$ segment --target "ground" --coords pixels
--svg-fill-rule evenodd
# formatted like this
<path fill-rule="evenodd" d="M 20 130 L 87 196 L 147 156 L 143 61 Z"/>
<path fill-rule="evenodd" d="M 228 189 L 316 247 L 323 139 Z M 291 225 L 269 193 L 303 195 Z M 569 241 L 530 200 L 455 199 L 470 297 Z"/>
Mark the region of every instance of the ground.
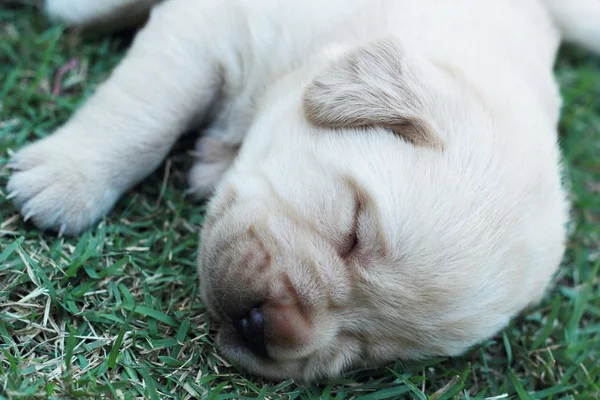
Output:
<path fill-rule="evenodd" d="M 541 305 L 531 308 L 498 335 L 459 359 L 437 359 L 422 363 L 396 363 L 377 370 L 356 371 L 341 378 L 306 387 L 290 381 L 275 383 L 248 376 L 224 361 L 215 350 L 210 321 L 199 298 L 195 266 L 198 229 L 203 219 L 203 207 L 185 195 L 185 171 L 190 155 L 177 150 L 155 174 L 125 196 L 111 214 L 94 229 L 78 238 L 67 239 L 39 231 L 21 219 L 6 197 L 5 185 L 10 171 L 2 167 L 12 153 L 25 144 L 46 135 L 59 126 L 105 77 L 122 55 L 128 43 L 127 36 L 82 38 L 50 23 L 32 9 L 2 7 L 0 11 L 0 258 L 0 398 L 178 398 L 391 399 L 403 398 L 432 399 L 471 398 L 600 399 L 600 249 L 600 59 L 576 48 L 563 49 L 556 68 L 565 101 L 559 136 L 565 159 L 565 183 L 572 193 L 573 225 L 568 250 L 554 286 Z"/>

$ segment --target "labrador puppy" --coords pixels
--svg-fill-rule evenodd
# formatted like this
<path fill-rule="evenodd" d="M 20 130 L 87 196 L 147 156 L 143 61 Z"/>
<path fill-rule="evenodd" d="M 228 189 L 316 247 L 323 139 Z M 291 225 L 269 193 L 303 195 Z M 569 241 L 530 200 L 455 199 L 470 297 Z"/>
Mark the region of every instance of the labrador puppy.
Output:
<path fill-rule="evenodd" d="M 126 191 L 158 167 L 181 133 L 208 121 L 210 126 L 197 141 L 198 160 L 190 173 L 190 187 L 201 197 L 211 197 L 201 236 L 199 271 L 202 298 L 219 327 L 217 342 L 223 354 L 252 373 L 275 379 L 295 378 L 307 381 L 338 374 L 350 368 L 376 366 L 392 360 L 458 355 L 504 328 L 512 317 L 542 297 L 561 260 L 565 246 L 568 206 L 561 182 L 560 154 L 557 145 L 557 124 L 561 102 L 552 69 L 560 40 L 577 42 L 600 52 L 600 2 L 593 0 L 452 0 L 297 0 L 169 0 L 155 6 L 122 63 L 61 129 L 17 152 L 9 165 L 15 170 L 7 186 L 16 207 L 39 227 L 73 235 L 91 227 Z M 48 0 L 48 13 L 77 26 L 122 15 L 123 10 L 147 11 L 155 1 L 123 0 L 83 3 L 77 0 Z"/>

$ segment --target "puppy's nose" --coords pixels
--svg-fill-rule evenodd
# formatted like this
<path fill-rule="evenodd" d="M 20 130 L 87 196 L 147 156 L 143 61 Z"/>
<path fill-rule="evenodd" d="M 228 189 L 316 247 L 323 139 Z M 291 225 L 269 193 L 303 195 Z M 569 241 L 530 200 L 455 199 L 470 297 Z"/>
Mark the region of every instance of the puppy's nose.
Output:
<path fill-rule="evenodd" d="M 261 357 L 268 357 L 268 355 L 265 344 L 265 320 L 262 311 L 258 308 L 253 308 L 247 315 L 235 322 L 235 327 L 238 333 L 252 352 Z"/>

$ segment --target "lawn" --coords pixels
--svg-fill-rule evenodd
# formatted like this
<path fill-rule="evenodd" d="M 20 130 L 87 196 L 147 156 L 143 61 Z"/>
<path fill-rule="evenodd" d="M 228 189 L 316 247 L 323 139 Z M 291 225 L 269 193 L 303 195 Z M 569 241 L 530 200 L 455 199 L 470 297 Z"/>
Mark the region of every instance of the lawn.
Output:
<path fill-rule="evenodd" d="M 600 59 L 576 48 L 564 49 L 556 67 L 565 101 L 560 138 L 565 157 L 567 182 L 572 192 L 573 226 L 569 247 L 554 286 L 542 304 L 527 311 L 502 333 L 458 359 L 434 359 L 423 363 L 396 363 L 377 370 L 355 371 L 341 378 L 310 386 L 297 385 L 292 381 L 270 382 L 246 375 L 227 363 L 215 352 L 211 322 L 198 295 L 195 261 L 199 227 L 203 218 L 203 206 L 185 196 L 185 169 L 191 160 L 184 150 L 174 151 L 165 164 L 150 178 L 126 195 L 98 227 L 78 238 L 61 238 L 39 231 L 24 222 L 6 198 L 5 186 L 9 173 L 3 165 L 20 146 L 49 134 L 60 125 L 108 74 L 130 42 L 126 35 L 110 38 L 84 38 L 50 23 L 31 9 L 0 7 L 0 399 L 50 398 L 182 398 L 385 399 L 409 398 L 424 399 L 481 399 L 487 397 L 533 399 L 600 399 L 600 66 Z"/>

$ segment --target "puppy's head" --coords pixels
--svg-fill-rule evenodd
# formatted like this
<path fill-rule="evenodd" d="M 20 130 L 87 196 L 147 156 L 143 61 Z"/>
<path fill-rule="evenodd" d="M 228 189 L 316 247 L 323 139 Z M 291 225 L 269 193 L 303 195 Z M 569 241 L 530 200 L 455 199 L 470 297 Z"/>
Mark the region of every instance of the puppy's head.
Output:
<path fill-rule="evenodd" d="M 294 378 L 307 380 L 334 375 L 352 367 L 376 365 L 399 358 L 412 359 L 436 355 L 456 355 L 503 327 L 509 318 L 541 294 L 563 254 L 564 202 L 557 177 L 552 173 L 539 177 L 502 158 L 516 151 L 494 143 L 495 129 L 484 109 L 471 101 L 449 73 L 423 61 L 409 59 L 396 42 L 389 40 L 325 58 L 275 84 L 257 110 L 257 116 L 238 157 L 211 200 L 201 238 L 199 267 L 203 299 L 219 324 L 218 345 L 226 357 L 254 373 L 272 378 Z M 548 147 L 548 166 L 555 164 L 555 149 Z M 514 171 L 522 171 L 521 179 L 512 179 Z M 537 178 L 535 191 L 529 186 Z"/>

